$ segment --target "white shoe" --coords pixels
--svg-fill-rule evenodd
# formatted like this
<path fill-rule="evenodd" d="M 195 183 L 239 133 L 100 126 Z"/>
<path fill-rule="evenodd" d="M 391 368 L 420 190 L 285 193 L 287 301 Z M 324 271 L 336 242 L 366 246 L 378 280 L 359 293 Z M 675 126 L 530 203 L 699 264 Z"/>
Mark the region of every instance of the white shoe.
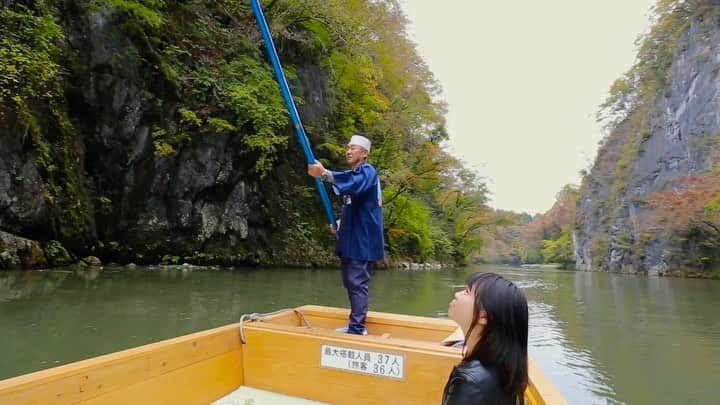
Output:
<path fill-rule="evenodd" d="M 341 327 L 334 330 L 341 333 L 349 333 L 348 330 L 348 326 L 343 326 L 345 327 Z M 364 329 L 362 333 L 363 336 L 367 335 L 367 329 Z"/>

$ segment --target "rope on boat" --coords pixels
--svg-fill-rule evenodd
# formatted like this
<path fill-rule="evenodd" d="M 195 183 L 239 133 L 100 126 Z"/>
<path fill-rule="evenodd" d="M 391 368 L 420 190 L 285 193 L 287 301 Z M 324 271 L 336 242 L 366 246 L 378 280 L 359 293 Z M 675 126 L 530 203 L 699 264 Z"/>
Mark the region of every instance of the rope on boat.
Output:
<path fill-rule="evenodd" d="M 259 313 L 243 314 L 240 318 L 240 336 L 242 344 L 246 344 L 246 339 L 244 333 L 244 325 L 246 321 L 252 322 L 256 321 L 260 322 L 264 322 L 267 317 L 280 313 L 285 312 L 291 310 L 288 308 L 266 313 Z M 300 310 L 296 309 L 292 309 L 294 313 L 298 315 L 305 325 L 306 328 L 310 329 L 312 328 L 311 324 Z"/>

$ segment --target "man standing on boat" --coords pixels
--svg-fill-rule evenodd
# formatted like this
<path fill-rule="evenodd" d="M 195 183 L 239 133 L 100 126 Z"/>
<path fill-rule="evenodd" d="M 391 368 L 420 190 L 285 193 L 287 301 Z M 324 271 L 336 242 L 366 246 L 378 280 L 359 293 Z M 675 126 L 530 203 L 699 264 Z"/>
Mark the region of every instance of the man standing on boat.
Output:
<path fill-rule="evenodd" d="M 336 171 L 326 170 L 319 161 L 308 165 L 308 174 L 314 177 L 320 177 L 324 181 L 331 184 L 335 193 L 342 196 L 342 213 L 337 230 L 338 240 L 335 253 L 341 261 L 343 283 L 348 293 L 351 309 L 348 326 L 338 331 L 363 335 L 367 334 L 365 323 L 368 309 L 368 295 L 370 275 L 370 262 L 384 259 L 382 196 L 380 182 L 376 169 L 367 161 L 371 146 L 370 139 L 360 135 L 355 135 L 350 138 L 346 151 L 346 159 L 352 168 L 344 171 Z"/>

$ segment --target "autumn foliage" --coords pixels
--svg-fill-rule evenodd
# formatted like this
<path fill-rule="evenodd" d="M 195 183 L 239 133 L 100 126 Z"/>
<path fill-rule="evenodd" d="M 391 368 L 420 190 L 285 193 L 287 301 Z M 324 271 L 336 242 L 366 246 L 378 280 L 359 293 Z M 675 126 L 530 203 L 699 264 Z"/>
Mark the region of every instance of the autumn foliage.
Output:
<path fill-rule="evenodd" d="M 703 251 L 700 256 L 701 263 L 720 262 L 720 163 L 712 169 L 700 174 L 689 175 L 673 180 L 664 191 L 654 193 L 647 198 L 646 205 L 649 210 L 645 215 L 644 223 L 647 231 L 653 235 L 660 236 L 666 234 L 670 234 L 682 240 L 695 240 Z"/>
<path fill-rule="evenodd" d="M 569 225 L 573 225 L 575 221 L 575 202 L 578 191 L 570 186 L 567 186 L 558 193 L 555 203 L 551 209 L 544 214 L 536 216 L 522 231 L 519 238 L 521 249 L 522 247 L 524 261 L 529 262 L 537 262 L 542 261 L 541 252 L 543 245 L 543 240 L 553 240 L 558 238 L 562 231 L 563 226 Z"/>
<path fill-rule="evenodd" d="M 488 246 L 483 254 L 483 259 L 487 261 L 519 264 L 524 263 L 557 263 L 568 264 L 574 262 L 571 233 L 575 224 L 576 206 L 578 191 L 575 187 L 567 185 L 556 195 L 556 201 L 552 208 L 543 214 L 540 214 L 529 220 L 527 214 L 519 214 L 497 211 L 495 215 L 503 218 L 505 222 L 512 222 L 508 225 L 499 227 L 493 232 L 492 241 Z"/>

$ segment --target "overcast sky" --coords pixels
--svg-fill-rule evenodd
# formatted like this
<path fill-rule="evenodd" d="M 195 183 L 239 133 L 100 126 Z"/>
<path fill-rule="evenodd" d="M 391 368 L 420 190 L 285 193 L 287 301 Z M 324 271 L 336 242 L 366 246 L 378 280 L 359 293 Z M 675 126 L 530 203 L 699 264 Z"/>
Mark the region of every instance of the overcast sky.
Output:
<path fill-rule="evenodd" d="M 484 177 L 492 194 L 492 207 L 534 214 L 548 210 L 554 202 L 556 193 L 566 184 L 580 182 L 579 170 L 590 166 L 595 156 L 598 143 L 602 136 L 600 127 L 595 121 L 595 112 L 606 97 L 611 84 L 631 67 L 635 60 L 637 36 L 647 30 L 649 11 L 655 0 L 553 0 L 546 1 L 428 0 L 399 0 L 410 22 L 408 29 L 410 38 L 417 43 L 419 52 L 443 87 L 444 98 L 449 107 L 447 121 L 450 138 L 448 149 Z"/>

